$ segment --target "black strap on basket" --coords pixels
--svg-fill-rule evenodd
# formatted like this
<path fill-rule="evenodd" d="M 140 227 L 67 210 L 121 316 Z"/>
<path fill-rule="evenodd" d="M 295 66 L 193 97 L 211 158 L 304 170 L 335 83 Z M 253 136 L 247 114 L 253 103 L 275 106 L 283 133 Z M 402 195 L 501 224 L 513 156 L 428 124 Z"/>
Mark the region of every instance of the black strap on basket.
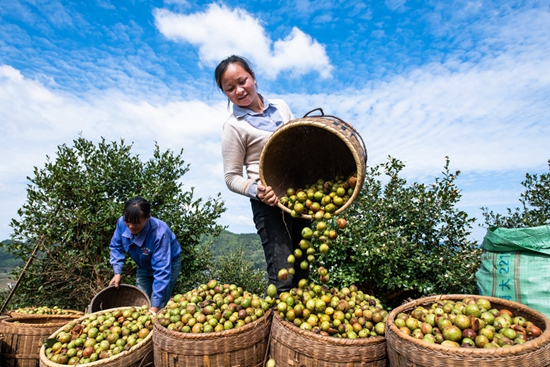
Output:
<path fill-rule="evenodd" d="M 303 118 L 310 117 L 328 117 L 334 119 L 333 123 L 335 126 L 339 126 L 342 130 L 350 129 L 352 132 L 351 136 L 356 136 L 359 140 L 362 146 L 363 150 L 363 158 L 366 164 L 367 160 L 367 151 L 366 146 L 361 136 L 353 126 L 340 118 L 336 116 L 330 115 L 325 115 L 322 108 L 316 108 L 304 114 Z M 319 115 L 310 116 L 310 114 L 317 111 L 321 111 Z"/>

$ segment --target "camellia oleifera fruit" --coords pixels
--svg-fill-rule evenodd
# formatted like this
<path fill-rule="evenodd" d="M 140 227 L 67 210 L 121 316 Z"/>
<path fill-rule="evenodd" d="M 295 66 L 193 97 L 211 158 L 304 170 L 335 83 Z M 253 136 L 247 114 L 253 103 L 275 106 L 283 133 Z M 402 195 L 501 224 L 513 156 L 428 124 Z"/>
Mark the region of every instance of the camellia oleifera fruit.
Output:
<path fill-rule="evenodd" d="M 292 217 L 302 217 L 304 213 L 310 215 L 313 220 L 312 227 L 304 227 L 301 233 L 302 238 L 297 249 L 287 258 L 288 268 L 279 269 L 278 278 L 284 281 L 294 274 L 296 265 L 303 270 L 308 269 L 316 262 L 316 253 L 327 254 L 341 231 L 345 230 L 348 222 L 342 217 L 334 219 L 333 214 L 350 200 L 357 185 L 357 174 L 355 173 L 346 178 L 342 176 L 338 176 L 331 180 L 318 179 L 316 182 L 297 189 L 288 188 L 285 195 L 280 199 L 280 203 L 290 209 Z M 330 280 L 330 276 L 325 268 L 319 266 L 319 283 L 328 284 Z"/>
<path fill-rule="evenodd" d="M 358 290 L 356 286 L 345 287 L 341 289 L 330 288 L 320 284 L 311 283 L 298 288 L 294 288 L 289 291 L 280 294 L 275 309 L 283 319 L 303 329 L 327 336 L 352 339 L 373 337 L 384 335 L 385 331 L 385 324 L 388 314 L 383 308 L 379 300 Z"/>
<path fill-rule="evenodd" d="M 315 263 L 317 253 L 327 254 L 332 246 L 334 241 L 338 237 L 339 233 L 345 230 L 347 226 L 347 221 L 343 218 L 332 218 L 328 219 L 323 219 L 312 222 L 312 227 L 304 227 L 301 232 L 302 238 L 294 252 L 287 257 L 288 268 L 281 268 L 278 273 L 278 278 L 284 281 L 293 275 L 293 266 L 298 265 L 301 269 L 305 270 Z M 319 281 L 324 284 L 329 283 L 330 277 L 327 270 L 319 266 Z"/>
<path fill-rule="evenodd" d="M 14 310 L 12 312 L 21 314 L 38 315 L 64 315 L 73 314 L 76 312 L 69 310 L 63 309 L 58 306 L 48 307 L 50 306 L 33 306 L 29 307 L 25 307 Z"/>
<path fill-rule="evenodd" d="M 509 309 L 492 307 L 491 303 L 488 299 L 481 297 L 468 297 L 459 301 L 449 300 L 442 300 L 434 303 L 429 307 L 419 306 L 409 312 L 402 312 L 396 315 L 394 324 L 401 332 L 429 343 L 435 343 L 451 347 L 474 348 L 498 348 L 522 344 L 541 335 L 542 331 L 536 324 L 520 315 L 515 315 Z"/>
<path fill-rule="evenodd" d="M 264 298 L 246 291 L 234 284 L 220 284 L 215 280 L 210 280 L 207 284 L 203 284 L 196 288 L 184 294 L 177 294 L 167 303 L 166 307 L 159 312 L 156 317 L 158 322 L 167 329 L 184 333 L 208 333 L 234 329 L 238 328 L 255 321 L 264 315 L 274 303 L 273 293 L 277 294 L 275 287 L 268 287 L 268 295 Z"/>
<path fill-rule="evenodd" d="M 322 219 L 329 219 L 333 213 L 346 204 L 350 199 L 353 194 L 357 180 L 357 174 L 355 173 L 347 177 L 343 176 L 338 176 L 331 180 L 319 179 L 315 182 L 307 185 L 303 188 L 288 188 L 285 195 L 280 198 L 280 203 L 290 210 L 292 216 L 299 217 L 306 214 L 317 220 Z"/>
<path fill-rule="evenodd" d="M 55 363 L 69 365 L 84 364 L 106 359 L 128 350 L 142 342 L 151 332 L 153 328 L 153 315 L 147 306 L 142 307 L 132 307 L 110 310 L 90 314 L 85 318 L 69 322 L 51 339 L 47 339 L 45 353 L 47 359 Z"/>

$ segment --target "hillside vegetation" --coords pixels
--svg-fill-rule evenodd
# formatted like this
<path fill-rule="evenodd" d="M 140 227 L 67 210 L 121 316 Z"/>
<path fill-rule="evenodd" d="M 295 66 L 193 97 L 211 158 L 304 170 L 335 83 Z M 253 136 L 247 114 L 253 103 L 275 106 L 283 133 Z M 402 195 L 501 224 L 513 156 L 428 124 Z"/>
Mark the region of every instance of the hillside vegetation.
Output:
<path fill-rule="evenodd" d="M 245 260 L 251 263 L 251 268 L 256 269 L 265 270 L 266 268 L 264 253 L 259 236 L 255 233 L 237 234 L 227 231 L 223 231 L 218 237 L 213 240 L 210 250 L 213 260 L 217 260 L 227 254 L 237 252 L 242 249 L 244 261 Z"/>

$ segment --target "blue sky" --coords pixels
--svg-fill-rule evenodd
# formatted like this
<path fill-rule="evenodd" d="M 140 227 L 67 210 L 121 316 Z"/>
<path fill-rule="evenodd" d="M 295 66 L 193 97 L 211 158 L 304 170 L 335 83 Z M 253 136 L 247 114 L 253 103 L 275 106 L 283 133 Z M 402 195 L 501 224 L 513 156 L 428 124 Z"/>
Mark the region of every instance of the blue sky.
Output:
<path fill-rule="evenodd" d="M 261 93 L 270 98 L 285 98 L 297 118 L 317 107 L 354 125 L 366 142 L 370 166 L 384 162 L 389 155 L 406 162 L 405 176 L 411 181 L 430 181 L 441 172 L 447 155 L 451 159 L 451 169 L 462 172 L 457 184 L 464 194 L 459 206 L 481 222 L 481 206 L 499 211 L 518 206 L 525 173 L 547 173 L 550 154 L 550 6 L 547 1 L 293 1 L 108 1 L 2 0 L 0 6 L 0 142 L 5 158 L 0 161 L 0 239 L 7 238 L 11 232 L 9 223 L 26 199 L 27 176 L 32 176 L 33 167 L 43 167 L 47 155 L 54 156 L 58 145 L 71 143 L 79 134 L 93 141 L 125 139 L 142 158 L 149 158 L 157 141 L 162 149 L 184 150 L 184 159 L 192 166 L 184 179 L 185 188 L 195 187 L 197 196 L 208 197 L 221 192 L 228 208 L 220 222 L 236 233 L 254 233 L 248 199 L 228 191 L 223 180 L 220 146 L 221 126 L 228 115 L 227 101 L 213 82 L 213 70 L 219 61 L 230 54 L 244 55 L 253 64 Z M 473 237 L 480 241 L 486 230 L 475 226 Z"/>

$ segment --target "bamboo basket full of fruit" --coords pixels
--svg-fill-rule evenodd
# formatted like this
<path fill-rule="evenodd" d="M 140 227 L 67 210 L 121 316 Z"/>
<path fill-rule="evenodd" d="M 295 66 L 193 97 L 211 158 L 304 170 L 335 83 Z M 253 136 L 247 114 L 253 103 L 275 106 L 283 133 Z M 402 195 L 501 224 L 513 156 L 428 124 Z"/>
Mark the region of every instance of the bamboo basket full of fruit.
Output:
<path fill-rule="evenodd" d="M 85 312 L 74 310 L 68 309 L 64 309 L 57 306 L 52 307 L 44 306 L 35 306 L 31 307 L 22 307 L 8 312 L 11 317 L 24 317 L 28 318 L 37 317 L 48 317 L 51 315 L 65 315 L 74 316 L 77 318 L 83 316 Z"/>
<path fill-rule="evenodd" d="M 312 283 L 312 284 L 281 293 L 275 311 L 271 333 L 270 350 L 270 359 L 275 361 L 278 367 L 310 366 L 325 367 L 385 367 L 387 363 L 385 333 L 385 320 L 388 314 L 377 299 L 358 290 L 355 286 L 345 287 L 339 290 Z"/>
<path fill-rule="evenodd" d="M 8 366 L 29 367 L 36 367 L 38 363 L 40 347 L 43 341 L 56 330 L 77 318 L 75 315 L 44 315 L 41 317 L 9 317 L 0 319 L 0 360 Z"/>
<path fill-rule="evenodd" d="M 67 324 L 60 328 L 47 338 L 40 349 L 40 367 L 65 367 L 69 365 L 83 365 L 87 367 L 144 367 L 153 365 L 153 345 L 152 341 L 153 327 L 153 314 L 147 305 L 140 307 L 123 307 L 104 310 L 86 315 Z"/>
<path fill-rule="evenodd" d="M 218 284 L 216 280 L 210 280 L 207 284 L 203 284 L 187 293 L 175 295 L 163 310 L 155 318 L 153 339 L 155 352 L 154 357 L 156 367 L 184 367 L 188 366 L 199 367 L 230 367 L 237 366 L 264 367 L 272 318 L 271 302 L 249 293 L 233 284 Z"/>
<path fill-rule="evenodd" d="M 302 118 L 292 120 L 283 125 L 272 134 L 263 149 L 260 158 L 259 172 L 262 185 L 271 186 L 280 200 L 278 206 L 288 213 L 308 219 L 312 219 L 315 212 L 323 211 L 332 214 L 338 214 L 346 209 L 358 197 L 364 182 L 366 169 L 367 153 L 365 144 L 359 133 L 349 124 L 337 117 L 324 114 L 319 108 L 321 116 L 310 116 L 311 111 Z M 314 206 L 319 206 L 318 210 L 311 210 L 305 207 L 307 198 Z M 300 190 L 307 196 L 300 200 Z M 335 198 L 340 204 L 334 203 Z M 294 206 L 295 201 L 300 204 Z"/>
<path fill-rule="evenodd" d="M 387 319 L 386 334 L 387 351 L 391 366 L 408 367 L 452 367 L 473 366 L 490 367 L 535 366 L 539 367 L 550 366 L 550 320 L 541 313 L 522 304 L 494 297 L 487 297 L 476 295 L 439 295 L 411 301 L 392 310 Z"/>

